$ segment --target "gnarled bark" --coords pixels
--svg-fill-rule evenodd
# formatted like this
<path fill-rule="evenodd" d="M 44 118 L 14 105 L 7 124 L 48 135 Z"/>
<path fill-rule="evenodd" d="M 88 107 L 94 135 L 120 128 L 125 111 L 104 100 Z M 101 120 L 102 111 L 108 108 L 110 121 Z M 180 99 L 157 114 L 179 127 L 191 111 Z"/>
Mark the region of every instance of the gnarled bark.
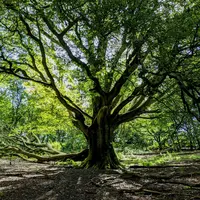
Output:
<path fill-rule="evenodd" d="M 59 161 L 65 161 L 69 159 L 76 161 L 83 161 L 88 155 L 88 149 L 86 149 L 78 153 L 73 153 L 69 154 L 62 152 L 59 151 L 55 149 L 48 143 L 41 143 L 41 142 L 38 137 L 34 136 L 34 138 L 38 140 L 31 141 L 28 137 L 19 136 L 15 136 L 13 137 L 8 137 L 6 142 L 7 144 L 0 148 L 0 157 L 9 156 L 16 156 L 28 161 L 32 161 L 42 163 L 42 162 Z"/>
<path fill-rule="evenodd" d="M 89 153 L 87 158 L 83 161 L 82 166 L 82 167 L 86 168 L 90 168 L 91 167 L 100 169 L 113 168 L 118 168 L 120 167 L 120 163 L 115 152 L 112 144 L 113 138 L 113 132 L 114 130 L 111 125 L 110 120 L 111 122 L 109 111 L 107 106 L 103 106 L 99 111 L 95 120 L 94 121 L 93 125 L 89 128 L 88 133 L 89 139 L 88 137 L 89 149 Z"/>
<path fill-rule="evenodd" d="M 96 168 L 101 169 L 114 168 L 118 168 L 120 167 L 120 163 L 114 150 L 111 139 L 109 137 L 109 130 L 102 127 L 97 127 L 96 131 L 95 129 L 91 130 L 90 134 L 89 143 L 89 150 L 88 157 L 83 161 L 82 166 L 82 167 L 87 168 Z"/>
<path fill-rule="evenodd" d="M 86 149 L 78 153 L 67 154 L 65 153 L 60 152 L 60 153 L 53 155 L 44 155 L 44 156 L 36 154 L 37 153 L 31 153 L 22 149 L 18 147 L 10 146 L 6 146 L 8 147 L 1 148 L 0 151 L 3 153 L 0 155 L 4 156 L 9 155 L 13 155 L 21 158 L 28 161 L 35 161 L 40 163 L 54 161 L 65 161 L 68 159 L 70 159 L 76 161 L 82 161 L 87 157 L 88 153 L 88 149 Z M 32 159 L 29 159 L 30 158 Z"/>

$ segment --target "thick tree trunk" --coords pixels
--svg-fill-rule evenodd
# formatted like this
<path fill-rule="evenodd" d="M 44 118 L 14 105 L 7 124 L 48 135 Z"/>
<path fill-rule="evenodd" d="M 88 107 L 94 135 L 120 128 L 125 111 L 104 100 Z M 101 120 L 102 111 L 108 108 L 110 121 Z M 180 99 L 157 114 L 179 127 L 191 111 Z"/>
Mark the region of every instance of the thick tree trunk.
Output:
<path fill-rule="evenodd" d="M 88 134 L 89 152 L 88 156 L 84 161 L 82 165 L 85 168 L 92 168 L 90 167 L 101 169 L 116 168 L 120 168 L 120 163 L 115 152 L 112 144 L 113 138 L 113 132 L 114 130 L 110 124 L 110 120 L 109 115 L 106 114 L 106 108 L 103 108 L 98 114 L 96 119 L 93 124 L 89 129 Z"/>
<path fill-rule="evenodd" d="M 110 134 L 109 129 L 108 129 L 104 127 L 96 127 L 96 129 L 95 129 L 90 132 L 89 143 L 89 152 L 88 156 L 83 162 L 82 166 L 85 168 L 89 168 L 106 169 L 110 168 L 115 169 L 120 167 L 120 163 L 115 152 L 113 147 L 111 137 L 110 139 Z"/>

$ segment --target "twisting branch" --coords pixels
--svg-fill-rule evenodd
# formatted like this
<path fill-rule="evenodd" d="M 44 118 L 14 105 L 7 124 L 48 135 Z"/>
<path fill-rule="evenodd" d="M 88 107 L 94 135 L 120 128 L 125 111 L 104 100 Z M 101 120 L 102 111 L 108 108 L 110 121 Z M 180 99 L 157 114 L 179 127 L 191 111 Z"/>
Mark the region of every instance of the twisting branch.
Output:
<path fill-rule="evenodd" d="M 78 16 L 77 18 L 72 21 L 74 22 L 69 22 L 69 25 L 64 29 L 63 29 L 61 33 L 58 34 L 62 37 L 64 37 L 64 36 L 73 26 L 77 24 L 80 19 Z"/>
<path fill-rule="evenodd" d="M 112 117 L 115 117 L 121 110 L 123 108 L 129 103 L 138 95 L 142 92 L 145 86 L 145 84 L 143 84 L 135 88 L 131 95 L 128 97 L 117 106 L 113 112 Z M 135 102 L 134 106 L 136 104 Z"/>
<path fill-rule="evenodd" d="M 72 105 L 84 115 L 88 117 L 89 119 L 93 119 L 91 116 L 82 110 L 79 108 L 81 107 L 79 107 L 68 97 L 64 95 L 63 97 L 68 101 L 72 104 L 70 105 Z"/>
<path fill-rule="evenodd" d="M 109 92 L 108 97 L 108 102 L 111 103 L 114 98 L 119 94 L 121 89 L 124 84 L 129 78 L 131 75 L 137 68 L 140 63 L 140 59 L 138 55 L 138 53 L 139 53 L 143 43 L 143 41 L 138 42 L 135 48 L 129 57 L 126 62 L 126 68 L 121 76 L 116 82 L 111 91 Z"/>
<path fill-rule="evenodd" d="M 94 82 L 95 86 L 95 91 L 99 93 L 100 95 L 105 96 L 105 92 L 103 91 L 99 81 L 96 77 L 92 75 L 92 73 L 87 64 L 83 62 L 73 54 L 70 48 L 65 41 L 63 35 L 58 33 L 54 28 L 50 20 L 43 14 L 42 17 L 44 21 L 48 27 L 51 32 L 56 36 L 62 47 L 67 53 L 71 60 L 81 67 L 83 69 L 86 71 L 88 77 Z"/>
<path fill-rule="evenodd" d="M 42 73 L 38 68 L 36 64 L 36 61 L 34 56 L 31 52 L 30 48 L 29 48 L 23 43 L 22 34 L 20 34 L 20 30 L 15 30 L 18 34 L 20 38 L 21 42 L 21 44 L 26 50 L 31 59 L 30 63 L 25 62 L 8 60 L 3 54 L 3 51 L 1 56 L 2 60 L 10 67 L 2 66 L 0 66 L 0 72 L 5 72 L 3 73 L 11 74 L 21 79 L 35 81 L 33 82 L 39 83 L 45 86 L 51 87 L 55 92 L 57 97 L 62 104 L 69 110 L 75 113 L 75 114 L 74 118 L 78 121 L 79 125 L 79 127 L 84 127 L 84 133 L 86 136 L 87 132 L 87 127 L 84 122 L 85 120 L 84 115 L 90 118 L 91 120 L 91 117 L 77 106 L 67 97 L 66 96 L 64 97 L 61 93 L 56 86 L 53 76 L 50 71 L 49 67 L 47 63 L 46 54 L 44 45 L 42 41 L 41 31 L 40 29 L 38 19 L 36 25 L 38 29 L 39 35 L 38 37 L 33 34 L 32 29 L 24 17 L 23 13 L 19 13 L 15 8 L 11 8 L 13 11 L 18 13 L 19 14 L 19 18 L 22 23 L 25 27 L 26 33 L 28 37 L 34 41 L 39 47 L 41 55 L 42 65 L 47 76 L 50 82 L 51 83 L 48 83 L 45 77 Z M 38 73 L 41 79 L 42 80 L 36 80 L 28 75 L 26 71 L 20 68 L 16 68 L 16 65 L 14 68 L 13 64 L 20 65 L 25 65 L 27 66 Z"/>
<path fill-rule="evenodd" d="M 7 137 L 1 138 L 3 142 L 2 144 L 1 142 L 0 153 L 0 158 L 1 156 L 10 155 L 14 155 L 26 160 L 33 162 L 40 162 L 59 161 L 66 161 L 67 159 L 71 159 L 75 161 L 81 161 L 85 159 L 88 154 L 88 149 L 86 149 L 79 153 L 67 154 L 57 150 L 52 147 L 50 143 L 45 143 L 41 142 L 39 138 L 36 135 L 32 134 L 34 135 L 30 134 L 35 138 L 31 138 L 30 135 L 22 136 L 23 135 L 18 135 Z"/>
<path fill-rule="evenodd" d="M 69 101 L 69 98 L 63 96 L 56 86 L 54 79 L 51 73 L 47 64 L 46 57 L 45 49 L 41 40 L 32 34 L 30 26 L 28 24 L 20 14 L 20 19 L 25 26 L 27 31 L 28 36 L 29 36 L 37 43 L 38 43 L 40 50 L 42 58 L 42 64 L 46 73 L 49 78 L 51 82 L 50 86 L 55 92 L 57 96 L 57 97 L 62 104 L 68 109 L 75 113 L 76 117 L 77 120 L 81 121 L 82 124 L 84 124 L 84 119 L 85 121 L 83 114 L 84 112 L 80 109 L 81 108 L 77 109 L 78 106 L 74 107 L 68 104 L 65 100 L 66 98 Z M 55 30 L 54 34 L 56 32 Z M 72 101 L 70 102 L 71 104 L 72 102 Z M 74 102 L 73 105 L 75 105 Z M 39 27 L 38 28 L 39 30 Z"/>
<path fill-rule="evenodd" d="M 89 54 L 88 55 L 92 53 L 88 50 L 90 49 L 87 49 L 83 43 L 81 35 L 80 35 L 78 27 L 79 27 L 78 24 L 79 26 L 78 21 L 75 25 L 75 32 L 78 39 L 78 41 L 80 48 L 85 52 L 87 53 L 85 54 Z M 74 37 L 74 42 L 78 43 L 75 41 L 77 41 L 76 37 L 75 39 Z"/>
<path fill-rule="evenodd" d="M 148 113 L 152 113 L 152 112 L 152 111 L 148 111 L 146 110 L 148 106 L 149 107 L 153 102 L 153 101 L 152 97 L 148 97 L 141 105 L 140 103 L 140 106 L 133 110 L 126 112 L 128 113 L 122 114 L 118 114 L 116 120 L 117 118 L 116 123 L 119 124 L 130 121 L 136 118 L 142 114 Z M 155 112 L 154 110 L 153 113 L 155 113 Z"/>
<path fill-rule="evenodd" d="M 20 15 L 20 19 L 25 26 L 27 31 L 27 35 L 35 41 L 39 46 L 41 54 L 42 60 L 42 64 L 46 73 L 50 80 L 52 85 L 56 85 L 55 84 L 53 77 L 50 72 L 47 64 L 46 57 L 45 49 L 41 40 L 34 35 L 32 33 L 31 29 L 29 25 L 24 19 L 22 16 L 23 15 Z"/>
<path fill-rule="evenodd" d="M 8 68 L 4 66 L 0 66 L 0 72 L 6 73 L 12 75 L 13 75 L 19 78 L 24 80 L 28 80 L 32 81 L 36 83 L 42 84 L 43 86 L 50 87 L 50 84 L 46 82 L 34 79 L 29 76 L 23 69 L 17 68 L 13 68 L 13 61 L 6 59 L 2 52 L 1 55 L 2 60 L 8 64 L 9 68 Z"/>
<path fill-rule="evenodd" d="M 121 46 L 117 52 L 116 53 L 116 54 L 112 60 L 112 68 L 114 69 L 119 61 L 122 55 L 126 49 L 127 47 L 127 41 L 126 43 L 127 35 L 126 31 L 128 31 L 126 29 L 125 29 L 123 34 Z"/>
<path fill-rule="evenodd" d="M 199 87 L 198 83 L 194 85 L 188 86 L 186 85 L 188 81 L 183 79 L 181 76 L 176 73 L 172 73 L 168 75 L 170 76 L 168 77 L 175 79 L 179 87 L 181 93 L 181 97 L 185 110 L 186 110 L 192 115 L 199 121 L 200 121 L 200 98 L 198 97 L 199 93 L 198 89 Z M 191 99 L 194 107 L 196 107 L 197 111 L 197 112 L 191 109 L 191 104 L 190 106 L 185 95 Z M 195 91 L 196 93 L 198 95 L 195 95 Z"/>

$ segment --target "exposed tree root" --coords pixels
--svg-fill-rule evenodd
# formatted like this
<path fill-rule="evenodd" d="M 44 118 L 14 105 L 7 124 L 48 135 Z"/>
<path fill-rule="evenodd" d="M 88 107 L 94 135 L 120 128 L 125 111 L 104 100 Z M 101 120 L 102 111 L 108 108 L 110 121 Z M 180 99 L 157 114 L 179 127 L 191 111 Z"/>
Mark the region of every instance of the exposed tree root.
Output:
<path fill-rule="evenodd" d="M 42 143 L 39 138 L 35 135 L 31 135 L 30 137 L 17 135 L 18 136 L 7 137 L 5 140 L 5 144 L 4 146 L 0 148 L 0 157 L 7 157 L 16 156 L 21 158 L 24 160 L 32 162 L 36 162 L 41 163 L 53 161 L 53 162 L 58 161 L 65 161 L 69 159 L 76 161 L 83 161 L 88 155 L 88 149 L 86 149 L 78 153 L 67 154 L 59 151 L 55 149 L 48 143 Z"/>
<path fill-rule="evenodd" d="M 133 165 L 129 166 L 130 170 L 132 168 L 174 168 L 185 167 L 196 166 L 200 166 L 197 164 L 198 165 L 194 165 L 194 163 L 190 164 L 179 164 L 165 165 L 159 165 L 151 166 L 147 166 Z"/>
<path fill-rule="evenodd" d="M 171 181 L 165 181 L 161 180 L 158 182 L 163 183 L 178 184 L 190 187 L 196 187 L 194 188 L 199 187 L 200 187 L 200 183 L 192 183 L 180 181 L 175 180 Z"/>
<path fill-rule="evenodd" d="M 2 150 L 8 153 L 10 152 L 11 155 L 14 155 L 24 159 L 24 160 L 31 161 L 35 161 L 40 163 L 54 161 L 65 161 L 68 159 L 70 159 L 76 161 L 82 161 L 86 158 L 88 154 L 88 150 L 86 149 L 79 153 L 66 154 L 61 152 L 53 155 L 43 156 L 39 155 L 35 153 L 31 153 L 24 150 L 18 147 L 10 146 L 6 146 L 8 147 L 1 148 L 0 150 Z M 32 159 L 29 159 L 30 158 Z"/>
<path fill-rule="evenodd" d="M 7 144 L 11 144 L 0 148 L 0 157 L 7 156 L 16 156 L 21 158 L 24 160 L 32 162 L 36 162 L 41 163 L 53 161 L 53 162 L 58 161 L 65 161 L 69 159 L 76 161 L 83 161 L 88 155 L 88 149 L 86 149 L 78 153 L 74 153 L 68 154 L 61 152 L 55 149 L 48 143 L 42 143 L 37 136 L 34 136 L 32 140 L 31 141 L 28 137 L 18 136 L 14 136 L 8 138 Z"/>

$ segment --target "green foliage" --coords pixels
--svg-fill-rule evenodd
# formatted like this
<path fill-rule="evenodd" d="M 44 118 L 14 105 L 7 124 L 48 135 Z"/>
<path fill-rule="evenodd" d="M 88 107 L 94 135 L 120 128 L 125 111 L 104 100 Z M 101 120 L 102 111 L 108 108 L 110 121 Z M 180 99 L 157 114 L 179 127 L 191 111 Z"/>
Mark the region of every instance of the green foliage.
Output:
<path fill-rule="evenodd" d="M 133 165 L 148 166 L 167 165 L 179 163 L 199 161 L 200 157 L 200 155 L 199 154 L 194 152 L 189 154 L 185 153 L 170 153 L 169 152 L 162 154 L 158 155 L 154 154 L 151 155 L 147 154 L 145 156 L 145 152 L 144 154 L 140 154 L 124 155 L 124 163 L 128 166 Z"/>
<path fill-rule="evenodd" d="M 52 142 L 51 144 L 53 148 L 60 151 L 61 149 L 61 144 L 59 142 L 55 141 L 56 142 Z"/>
<path fill-rule="evenodd" d="M 56 162 L 56 165 L 67 166 L 68 167 L 79 168 L 81 164 L 80 162 L 76 162 L 72 160 L 68 159 L 67 161 L 63 162 Z"/>
<path fill-rule="evenodd" d="M 2 1 L 0 9 L 0 72 L 4 80 L 1 84 L 0 109 L 0 125 L 2 137 L 14 135 L 33 137 L 34 133 L 42 141 L 49 142 L 59 150 L 71 152 L 85 148 L 92 137 L 95 131 L 104 135 L 96 138 L 109 138 L 109 144 L 114 144 L 118 151 L 128 153 L 129 149 L 155 150 L 172 149 L 172 151 L 179 151 L 183 148 L 195 149 L 200 148 L 199 121 L 200 110 L 199 97 L 200 58 L 199 50 L 200 40 L 199 21 L 200 15 L 198 1 L 163 1 L 155 0 L 133 1 L 124 0 L 98 1 L 83 0 L 73 1 L 42 1 L 36 0 L 30 1 L 24 0 L 22 1 Z M 98 140 L 95 144 L 99 144 Z"/>
<path fill-rule="evenodd" d="M 4 195 L 4 193 L 2 192 L 0 192 L 0 197 L 3 197 Z"/>
<path fill-rule="evenodd" d="M 85 139 L 79 131 L 73 127 L 68 115 L 65 111 L 62 106 L 58 104 L 58 101 L 55 101 L 54 96 L 48 95 L 46 90 L 42 90 L 39 86 L 32 84 L 23 83 L 19 80 L 9 80 L 8 82 L 4 81 L 2 85 L 0 106 L 0 110 L 2 114 L 0 117 L 1 131 L 1 142 L 6 143 L 7 139 L 5 138 L 8 136 L 17 135 L 21 135 L 31 137 L 32 134 L 36 134 L 42 142 L 49 142 L 53 148 L 67 152 L 73 152 L 82 150 L 86 145 Z M 40 91 L 38 94 L 38 88 Z"/>

